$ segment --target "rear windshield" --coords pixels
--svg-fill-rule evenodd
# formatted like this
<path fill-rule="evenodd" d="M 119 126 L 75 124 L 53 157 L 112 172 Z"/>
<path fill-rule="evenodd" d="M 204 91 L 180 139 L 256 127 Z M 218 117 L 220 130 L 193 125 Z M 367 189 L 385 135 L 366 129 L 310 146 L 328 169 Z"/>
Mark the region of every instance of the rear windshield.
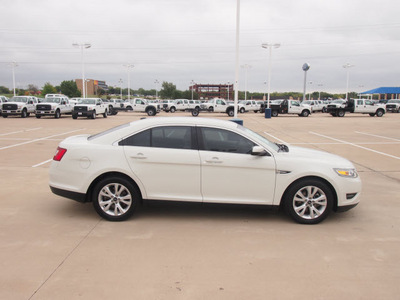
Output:
<path fill-rule="evenodd" d="M 126 123 L 128 124 L 123 124 L 116 127 L 114 127 L 105 131 L 89 136 L 88 139 L 89 141 L 100 137 L 106 135 L 110 133 L 126 127 L 130 126 L 130 123 Z"/>

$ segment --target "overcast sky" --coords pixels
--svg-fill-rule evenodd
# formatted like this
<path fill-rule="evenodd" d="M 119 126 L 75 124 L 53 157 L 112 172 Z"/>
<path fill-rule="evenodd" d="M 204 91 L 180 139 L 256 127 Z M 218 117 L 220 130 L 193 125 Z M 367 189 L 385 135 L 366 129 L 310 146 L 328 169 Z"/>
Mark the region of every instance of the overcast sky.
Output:
<path fill-rule="evenodd" d="M 134 64 L 131 74 L 131 88 L 156 88 L 155 80 L 172 82 L 181 90 L 187 90 L 192 80 L 197 83 L 224 84 L 235 81 L 236 4 L 236 0 L 116 0 L 112 1 L 72 0 L 0 0 L 1 7 L 0 30 L 0 84 L 12 88 L 12 69 L 9 62 L 15 61 L 19 64 L 15 71 L 17 86 L 23 88 L 35 83 L 40 89 L 46 81 L 58 86 L 61 81 L 81 78 L 81 51 L 72 46 L 73 43 L 90 43 L 92 47 L 84 51 L 85 77 L 105 81 L 108 85 L 117 86 L 120 77 L 127 88 L 127 69 L 123 64 Z M 400 5 L 397 0 L 338 0 L 332 1 L 310 0 L 241 0 L 240 19 L 240 65 L 250 65 L 247 74 L 247 90 L 265 92 L 268 75 L 268 50 L 262 48 L 261 43 L 281 43 L 280 48 L 272 50 L 272 70 L 271 91 L 303 91 L 303 77 L 302 65 L 307 62 L 312 66 L 307 74 L 307 91 L 346 92 L 346 70 L 342 66 L 347 63 L 354 65 L 349 71 L 350 79 L 350 91 L 363 91 L 382 86 L 400 86 Z M 239 90 L 245 90 L 245 68 L 240 68 Z"/>

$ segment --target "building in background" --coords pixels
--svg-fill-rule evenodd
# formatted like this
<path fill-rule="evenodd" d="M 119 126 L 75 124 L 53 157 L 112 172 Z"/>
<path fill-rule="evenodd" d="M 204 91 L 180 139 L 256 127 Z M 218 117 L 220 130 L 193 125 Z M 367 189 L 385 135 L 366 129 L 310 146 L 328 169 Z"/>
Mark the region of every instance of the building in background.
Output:
<path fill-rule="evenodd" d="M 90 79 L 86 79 L 86 84 L 85 88 L 87 97 L 88 96 L 96 96 L 101 95 L 108 91 L 108 87 L 105 81 L 96 80 Z M 82 79 L 75 79 L 78 88 L 81 92 L 82 94 Z"/>
<path fill-rule="evenodd" d="M 195 91 L 199 95 L 199 99 L 205 100 L 209 99 L 218 98 L 222 98 L 227 100 L 231 100 L 235 98 L 233 94 L 234 90 L 233 88 L 233 84 L 195 84 L 189 87 L 190 92 L 191 90 Z"/>

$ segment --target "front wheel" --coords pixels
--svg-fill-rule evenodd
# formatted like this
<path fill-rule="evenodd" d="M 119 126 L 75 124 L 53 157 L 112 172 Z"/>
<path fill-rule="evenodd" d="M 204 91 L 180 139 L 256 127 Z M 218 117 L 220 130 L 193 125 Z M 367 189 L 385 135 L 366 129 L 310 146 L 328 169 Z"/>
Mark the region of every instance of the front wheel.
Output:
<path fill-rule="evenodd" d="M 156 114 L 156 110 L 152 108 L 153 109 L 148 109 L 147 112 L 148 116 L 154 116 Z"/>
<path fill-rule="evenodd" d="M 240 108 L 239 112 L 242 113 L 246 112 L 245 111 L 245 109 L 244 108 Z"/>
<path fill-rule="evenodd" d="M 41 117 L 41 115 L 36 115 L 35 117 L 38 119 L 42 118 Z"/>
<path fill-rule="evenodd" d="M 322 181 L 315 179 L 304 179 L 292 185 L 285 194 L 284 204 L 286 212 L 292 217 L 292 219 L 299 223 L 306 224 L 317 224 L 324 220 L 329 214 L 332 211 L 334 198 L 331 189 Z"/>
<path fill-rule="evenodd" d="M 373 113 L 369 113 L 369 116 L 374 117 L 376 115 Z"/>
<path fill-rule="evenodd" d="M 108 114 L 107 110 L 105 110 L 104 114 L 103 112 L 103 117 L 106 118 L 107 118 Z"/>
<path fill-rule="evenodd" d="M 191 111 L 192 116 L 197 117 L 199 114 L 199 110 L 197 109 L 195 109 Z"/>
<path fill-rule="evenodd" d="M 378 117 L 382 117 L 384 113 L 384 111 L 380 109 L 376 112 L 376 116 Z"/>
<path fill-rule="evenodd" d="M 345 113 L 345 111 L 344 110 L 340 110 L 337 112 L 337 116 L 340 117 L 344 117 Z"/>
<path fill-rule="evenodd" d="M 277 117 L 278 115 L 278 111 L 276 110 L 272 110 L 271 114 L 273 118 L 274 117 Z"/>
<path fill-rule="evenodd" d="M 29 115 L 28 114 L 26 109 L 23 109 L 21 113 L 21 117 L 24 118 L 25 118 Z"/>
<path fill-rule="evenodd" d="M 234 110 L 232 109 L 231 109 L 227 110 L 227 112 L 228 116 L 233 117 L 234 115 Z"/>
<path fill-rule="evenodd" d="M 58 110 L 56 110 L 55 115 L 55 119 L 59 119 L 61 115 L 60 111 Z"/>
<path fill-rule="evenodd" d="M 94 109 L 91 115 L 91 119 L 96 119 L 96 112 Z"/>
<path fill-rule="evenodd" d="M 101 180 L 95 187 L 93 191 L 92 198 L 93 205 L 97 213 L 102 217 L 110 221 L 123 221 L 130 217 L 133 213 L 140 199 L 140 194 L 130 181 L 125 178 L 114 176 Z"/>
<path fill-rule="evenodd" d="M 177 110 L 176 109 L 175 107 L 171 107 L 170 110 L 171 113 L 173 113 Z"/>

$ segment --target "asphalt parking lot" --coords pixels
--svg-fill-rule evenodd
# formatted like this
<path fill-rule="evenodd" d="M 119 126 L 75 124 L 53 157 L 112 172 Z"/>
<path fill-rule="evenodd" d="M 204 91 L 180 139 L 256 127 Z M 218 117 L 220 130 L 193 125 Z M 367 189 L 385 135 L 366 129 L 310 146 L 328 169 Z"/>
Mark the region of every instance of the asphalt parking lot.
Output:
<path fill-rule="evenodd" d="M 60 141 L 68 136 L 86 133 L 94 133 L 147 116 L 144 114 L 121 113 L 107 118 L 73 120 L 65 116 L 59 119 L 47 118 L 0 118 L 0 170 L 2 195 L 0 202 L 0 246 L 1 250 L 0 275 L 0 299 L 281 299 L 398 299 L 400 292 L 400 195 L 400 114 L 387 114 L 381 118 L 364 115 L 347 115 L 342 118 L 334 118 L 327 114 L 314 114 L 307 118 L 286 115 L 266 120 L 262 114 L 248 113 L 239 115 L 245 126 L 275 141 L 322 150 L 340 155 L 352 161 L 357 168 L 363 182 L 363 192 L 360 205 L 348 212 L 332 215 L 320 225 L 308 226 L 296 224 L 283 213 L 244 207 L 187 205 L 147 203 L 128 221 L 117 223 L 105 221 L 97 215 L 91 204 L 81 204 L 52 194 L 48 186 L 48 171 L 52 157 Z M 213 114 L 202 113 L 200 117 L 231 119 L 224 114 Z M 161 114 L 156 116 L 189 116 L 189 113 Z"/>

